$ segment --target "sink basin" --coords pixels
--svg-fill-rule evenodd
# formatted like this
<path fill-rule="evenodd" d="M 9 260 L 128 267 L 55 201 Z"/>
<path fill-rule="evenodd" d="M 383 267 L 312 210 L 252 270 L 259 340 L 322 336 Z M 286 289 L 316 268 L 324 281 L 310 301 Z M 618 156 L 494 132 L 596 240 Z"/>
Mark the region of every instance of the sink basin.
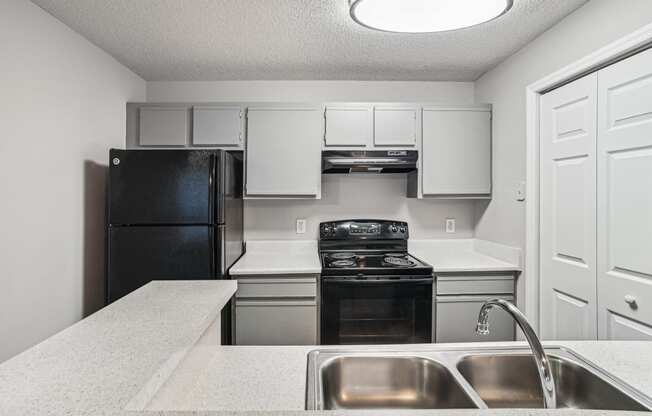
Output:
<path fill-rule="evenodd" d="M 521 355 L 473 355 L 462 358 L 457 365 L 459 371 L 489 408 L 543 408 L 543 399 L 540 381 L 533 356 L 525 354 Z M 647 411 L 649 409 L 615 386 L 613 381 L 608 381 L 573 360 L 549 355 L 554 379 L 556 384 L 557 408 L 571 408 L 613 410 Z"/>
<path fill-rule="evenodd" d="M 389 349 L 376 351 L 321 349 L 311 351 L 308 355 L 306 402 L 306 410 L 351 409 L 441 409 L 464 408 L 543 408 L 543 400 L 539 377 L 530 348 L 516 347 L 488 348 L 484 347 L 463 349 L 440 347 L 434 350 Z M 649 411 L 652 407 L 652 400 L 635 389 L 569 350 L 558 347 L 546 347 L 555 381 L 558 407 L 622 411 Z"/>
<path fill-rule="evenodd" d="M 441 364 L 429 359 L 416 357 L 368 356 L 341 356 L 325 362 L 320 369 L 322 405 L 321 409 L 430 409 L 477 408 L 457 382 L 449 370 Z"/>

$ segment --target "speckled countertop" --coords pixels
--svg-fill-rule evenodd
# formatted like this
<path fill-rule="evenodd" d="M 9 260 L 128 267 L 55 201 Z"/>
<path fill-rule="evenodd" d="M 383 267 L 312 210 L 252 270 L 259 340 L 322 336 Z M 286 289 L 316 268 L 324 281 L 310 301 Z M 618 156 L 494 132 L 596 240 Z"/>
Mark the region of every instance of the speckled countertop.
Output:
<path fill-rule="evenodd" d="M 435 273 L 456 272 L 519 271 L 521 268 L 521 254 L 519 249 L 483 240 L 473 239 L 439 239 L 437 240 L 408 240 L 409 253 L 431 265 L 432 265 Z"/>
<path fill-rule="evenodd" d="M 0 365 L 0 415 L 78 415 L 121 414 L 128 403 L 172 355 L 192 346 L 217 318 L 222 308 L 237 290 L 237 283 L 233 281 L 154 281 Z"/>
<path fill-rule="evenodd" d="M 317 274 L 321 273 L 321 267 L 316 240 L 273 240 L 257 241 L 247 241 L 246 252 L 239 261 L 230 268 L 229 273 L 234 276 L 243 275 L 282 274 Z"/>
<path fill-rule="evenodd" d="M 495 271 L 517 271 L 521 269 L 521 254 L 519 249 L 483 240 L 471 239 L 449 239 L 415 240 L 409 239 L 409 252 L 418 258 L 433 266 L 434 272 L 472 272 Z M 295 274 L 317 274 L 321 273 L 321 267 L 316 240 L 255 240 L 247 242 L 247 249 L 245 255 L 230 268 L 230 275 Z"/>
<path fill-rule="evenodd" d="M 218 312 L 236 290 L 236 282 L 220 281 L 196 282 L 154 282 L 56 335 L 33 348 L 0 365 L 0 415 L 132 415 L 136 414 L 181 415 L 284 415 L 303 414 L 306 380 L 306 355 L 315 346 L 224 347 L 203 343 L 204 335 L 218 316 Z M 571 349 L 647 394 L 652 396 L 652 342 L 555 342 Z M 618 413 L 567 410 L 561 411 L 517 410 L 441 410 L 374 412 L 372 414 L 403 415 L 532 415 L 545 414 L 582 415 L 626 414 Z M 149 410 L 126 410 L 165 367 L 173 368 L 157 390 L 150 391 L 151 399 L 142 405 Z M 461 347 L 465 344 L 410 345 L 409 350 Z M 370 412 L 309 412 L 321 415 L 366 414 Z M 517 343 L 490 343 L 485 346 L 524 345 Z"/>

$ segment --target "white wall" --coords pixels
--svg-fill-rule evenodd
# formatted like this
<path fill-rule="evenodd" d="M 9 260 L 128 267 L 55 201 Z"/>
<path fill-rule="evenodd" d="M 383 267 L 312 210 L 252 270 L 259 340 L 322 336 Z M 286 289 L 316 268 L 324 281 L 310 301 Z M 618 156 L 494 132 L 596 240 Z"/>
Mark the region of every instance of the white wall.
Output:
<path fill-rule="evenodd" d="M 473 236 L 473 202 L 463 201 L 419 200 L 406 198 L 406 174 L 396 174 L 379 175 L 371 174 L 356 174 L 346 175 L 322 175 L 322 200 L 271 201 L 265 200 L 247 200 L 245 204 L 245 228 L 246 238 L 250 240 L 263 239 L 316 239 L 318 235 L 318 226 L 321 221 L 362 218 L 403 220 L 409 222 L 411 238 L 469 238 Z M 295 222 L 297 218 L 307 218 L 307 231 L 304 235 L 295 233 Z M 446 218 L 456 218 L 456 234 L 446 234 L 444 231 Z"/>
<path fill-rule="evenodd" d="M 525 180 L 525 138 L 526 134 L 525 91 L 526 86 L 652 21 L 652 0 L 615 1 L 611 0 L 592 0 L 561 21 L 518 52 L 477 80 L 475 87 L 476 101 L 493 103 L 493 188 L 493 199 L 487 204 L 477 203 L 475 237 L 523 248 L 525 244 L 525 203 L 515 201 L 515 183 Z M 523 300 L 524 286 L 519 285 L 519 294 Z"/>
<path fill-rule="evenodd" d="M 245 200 L 245 233 L 247 239 L 316 239 L 319 221 L 352 218 L 383 218 L 409 221 L 413 238 L 465 238 L 473 236 L 474 201 L 413 200 L 406 197 L 406 175 L 377 175 L 355 174 L 351 175 L 324 175 L 322 181 L 322 199 L 314 201 L 306 200 Z M 473 83 L 452 82 L 312 81 L 222 81 L 218 82 L 147 82 L 147 99 L 152 102 L 197 101 L 270 101 L 320 102 L 329 101 L 409 101 L 472 104 L 474 94 Z M 444 222 L 449 216 L 457 219 L 457 234 L 444 234 Z M 307 234 L 295 234 L 295 222 L 298 217 L 308 219 Z"/>
<path fill-rule="evenodd" d="M 0 189 L 0 215 L 2 227 L 0 233 L 0 362 L 73 323 L 102 305 L 104 294 L 104 197 L 106 164 L 109 146 L 124 147 L 125 123 L 125 102 L 145 100 L 145 82 L 105 53 L 27 0 L 1 0 L 0 5 Z"/>
<path fill-rule="evenodd" d="M 386 81 L 228 81 L 206 82 L 158 82 L 147 82 L 147 100 L 163 102 L 186 101 L 293 101 L 297 102 L 326 101 L 412 101 L 452 103 L 473 103 L 474 95 L 473 82 L 408 82 Z"/>

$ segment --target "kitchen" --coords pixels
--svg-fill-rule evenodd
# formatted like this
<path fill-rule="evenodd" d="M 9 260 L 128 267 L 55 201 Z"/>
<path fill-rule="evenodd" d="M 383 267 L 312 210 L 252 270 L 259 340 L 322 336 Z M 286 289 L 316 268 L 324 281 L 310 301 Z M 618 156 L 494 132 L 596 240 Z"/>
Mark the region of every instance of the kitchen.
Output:
<path fill-rule="evenodd" d="M 16 37 L 17 22 L 39 23 L 55 44 L 69 45 L 64 54 L 81 53 L 104 71 L 97 82 L 110 91 L 89 97 L 87 77 L 57 58 L 8 50 L 20 70 L 2 76 L 13 92 L 28 64 L 34 79 L 61 85 L 30 91 L 45 104 L 22 100 L 2 111 L 23 121 L 24 131 L 9 131 L 8 151 L 36 140 L 38 157 L 78 166 L 55 174 L 57 164 L 40 163 L 38 177 L 52 183 L 44 190 L 50 212 L 65 219 L 40 242 L 17 240 L 21 225 L 47 227 L 52 223 L 27 220 L 33 210 L 15 203 L 35 200 L 13 181 L 4 185 L 14 198 L 5 206 L 10 219 L 2 246 L 8 292 L 3 296 L 2 361 L 0 368 L 0 413 L 76 413 L 288 411 L 339 409 L 476 409 L 474 415 L 489 409 L 563 407 L 593 410 L 648 410 L 652 407 L 647 353 L 651 332 L 649 266 L 644 248 L 649 238 L 648 152 L 650 5 L 642 0 L 627 10 L 609 1 L 567 2 L 524 0 L 505 3 L 496 19 L 460 31 L 418 34 L 382 33 L 359 22 L 354 3 L 296 5 L 300 17 L 327 29 L 332 19 L 368 42 L 389 42 L 383 54 L 413 42 L 450 51 L 452 43 L 473 50 L 484 35 L 494 39 L 496 51 L 479 56 L 484 64 L 446 73 L 445 58 L 432 58 L 429 75 L 399 67 L 379 67 L 376 74 L 309 65 L 275 73 L 249 66 L 236 73 L 227 67 L 200 64 L 178 51 L 177 66 L 153 62 L 142 50 L 152 32 L 127 30 L 112 38 L 106 24 L 127 29 L 129 12 L 149 26 L 157 19 L 124 3 L 114 9 L 76 2 L 10 0 L 5 6 L 7 39 L 36 48 L 49 41 L 36 31 L 29 40 Z M 182 8 L 181 16 L 210 15 L 267 20 L 229 2 Z M 590 22 L 618 15 L 617 27 L 597 33 Z M 4 169 L 26 169 L 23 161 L 3 150 Z M 259 4 L 252 10 L 285 14 L 288 1 L 274 7 Z M 56 104 L 70 95 L 83 111 L 67 111 Z M 70 136 L 64 147 L 42 140 L 43 134 Z M 129 69 L 71 30 L 58 19 L 129 65 Z M 165 4 L 150 4 L 157 17 L 175 15 Z M 501 24 L 516 37 L 508 45 L 499 43 Z M 265 41 L 241 39 L 251 56 Z M 48 76 L 33 68 L 44 58 L 52 60 Z M 39 246 L 45 259 L 36 263 L 27 255 Z M 391 386 L 410 392 L 410 398 L 393 397 Z M 31 126 L 26 116 L 40 113 L 44 123 Z M 522 379 L 510 379 L 509 368 L 517 369 Z M 562 47 L 565 55 L 546 58 Z M 64 93 L 62 85 L 82 85 Z M 594 36 L 568 43 L 585 33 Z M 175 32 L 197 39 L 198 33 Z M 515 35 L 526 25 L 530 34 Z"/>

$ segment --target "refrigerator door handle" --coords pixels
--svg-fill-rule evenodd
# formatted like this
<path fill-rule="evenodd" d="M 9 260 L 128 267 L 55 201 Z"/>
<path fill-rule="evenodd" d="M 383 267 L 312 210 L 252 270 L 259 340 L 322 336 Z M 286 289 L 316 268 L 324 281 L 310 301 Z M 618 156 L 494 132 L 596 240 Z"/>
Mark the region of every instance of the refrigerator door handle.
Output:
<path fill-rule="evenodd" d="M 217 273 L 216 268 L 216 259 L 215 250 L 216 244 L 215 231 L 213 226 L 209 226 L 209 252 L 210 254 L 209 263 L 210 261 L 209 268 L 210 277 L 215 278 Z"/>
<path fill-rule="evenodd" d="M 208 191 L 209 193 L 208 198 L 209 204 L 208 208 L 209 222 L 210 224 L 214 224 L 218 222 L 216 215 L 215 207 L 216 189 L 216 178 L 217 180 L 215 165 L 215 155 L 211 154 L 209 157 L 209 187 Z"/>
<path fill-rule="evenodd" d="M 213 257 L 214 273 L 214 278 L 220 279 L 224 279 L 226 274 L 225 265 L 226 265 L 225 236 L 225 225 L 219 225 L 211 228 L 214 229 L 213 246 L 212 253 Z"/>

